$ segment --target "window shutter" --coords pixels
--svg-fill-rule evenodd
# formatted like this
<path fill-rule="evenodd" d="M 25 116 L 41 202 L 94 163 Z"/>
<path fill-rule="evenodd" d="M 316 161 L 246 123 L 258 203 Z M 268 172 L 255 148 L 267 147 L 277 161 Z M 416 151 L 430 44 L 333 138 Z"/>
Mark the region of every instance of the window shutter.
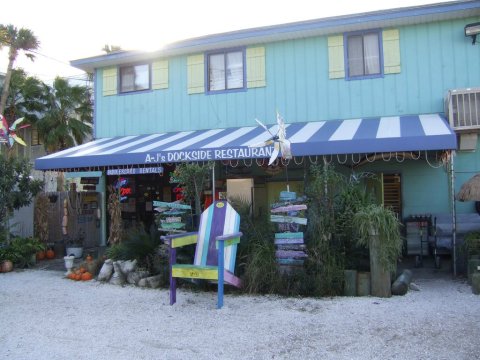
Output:
<path fill-rule="evenodd" d="M 266 87 L 265 61 L 265 47 L 256 47 L 254 48 L 247 48 L 246 53 L 247 88 Z"/>
<path fill-rule="evenodd" d="M 400 58 L 399 29 L 391 29 L 389 30 L 384 30 L 382 35 L 383 41 L 384 72 L 386 74 L 400 73 L 401 69 Z"/>
<path fill-rule="evenodd" d="M 344 52 L 344 40 L 343 35 L 337 35 L 328 37 L 328 46 L 329 68 L 329 79 L 345 78 Z"/>
<path fill-rule="evenodd" d="M 188 71 L 187 75 L 188 79 L 188 94 L 204 93 L 205 89 L 204 80 L 204 54 L 194 55 L 188 56 L 187 61 L 187 65 Z"/>
<path fill-rule="evenodd" d="M 103 96 L 107 96 L 116 95 L 117 93 L 117 70 L 116 66 L 111 68 L 107 68 L 103 69 Z"/>
<path fill-rule="evenodd" d="M 164 89 L 168 88 L 169 82 L 169 65 L 168 60 L 160 60 L 152 62 L 152 89 L 156 90 L 157 89 Z"/>

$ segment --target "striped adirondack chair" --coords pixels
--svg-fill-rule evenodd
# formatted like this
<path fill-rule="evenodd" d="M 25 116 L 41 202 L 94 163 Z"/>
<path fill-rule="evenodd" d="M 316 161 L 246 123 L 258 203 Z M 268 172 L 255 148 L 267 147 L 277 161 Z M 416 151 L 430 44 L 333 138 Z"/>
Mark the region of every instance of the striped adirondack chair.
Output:
<path fill-rule="evenodd" d="M 195 232 L 162 236 L 163 241 L 169 243 L 170 249 L 170 306 L 176 302 L 176 278 L 204 279 L 218 282 L 218 299 L 217 308 L 221 308 L 223 304 L 224 282 L 240 288 L 241 280 L 233 274 L 235 265 L 237 246 L 242 235 L 239 231 L 240 216 L 227 201 L 214 201 L 202 214 L 200 220 L 199 231 Z M 176 248 L 190 244 L 196 244 L 195 256 L 193 265 L 176 263 Z"/>

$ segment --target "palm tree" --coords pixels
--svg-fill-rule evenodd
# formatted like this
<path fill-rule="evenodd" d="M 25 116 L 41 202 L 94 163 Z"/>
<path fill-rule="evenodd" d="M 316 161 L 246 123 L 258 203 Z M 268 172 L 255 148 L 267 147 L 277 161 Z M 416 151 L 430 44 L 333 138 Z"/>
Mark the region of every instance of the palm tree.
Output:
<path fill-rule="evenodd" d="M 34 56 L 31 51 L 38 49 L 40 43 L 31 30 L 23 28 L 18 29 L 12 25 L 6 25 L 0 24 L 0 49 L 4 46 L 9 46 L 9 60 L 1 97 L 0 102 L 0 115 L 4 112 L 9 92 L 10 81 L 12 74 L 13 65 L 20 50 L 25 52 L 25 55 L 33 61 Z"/>
<path fill-rule="evenodd" d="M 23 69 L 19 68 L 17 69 L 13 69 L 9 87 L 9 91 L 3 115 L 7 119 L 8 123 L 12 123 L 16 119 L 24 117 L 26 123 L 35 125 L 45 108 L 45 84 L 37 78 L 28 76 Z"/>
<path fill-rule="evenodd" d="M 78 85 L 70 85 L 66 79 L 57 77 L 51 87 L 46 86 L 46 96 L 45 111 L 42 118 L 37 123 L 39 135 L 43 142 L 47 153 L 56 152 L 83 143 L 92 132 L 92 124 L 93 123 L 91 93 L 90 88 Z"/>

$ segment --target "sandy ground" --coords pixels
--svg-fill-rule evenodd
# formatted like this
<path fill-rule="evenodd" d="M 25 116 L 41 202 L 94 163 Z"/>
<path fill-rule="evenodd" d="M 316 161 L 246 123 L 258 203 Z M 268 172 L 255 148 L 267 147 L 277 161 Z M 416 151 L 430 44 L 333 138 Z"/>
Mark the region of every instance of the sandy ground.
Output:
<path fill-rule="evenodd" d="M 62 278 L 62 272 L 37 269 L 0 274 L 0 359 L 286 359 L 478 359 L 480 355 L 480 296 L 473 295 L 469 286 L 463 281 L 455 281 L 448 278 L 416 280 L 422 291 L 411 291 L 404 296 L 385 299 L 370 297 L 320 299 L 306 298 L 281 298 L 274 296 L 262 296 L 226 295 L 224 309 L 215 310 L 216 294 L 181 290 L 177 294 L 178 304 L 169 307 L 167 290 L 142 289 L 129 286 L 121 287 L 95 282 L 76 282 Z"/>

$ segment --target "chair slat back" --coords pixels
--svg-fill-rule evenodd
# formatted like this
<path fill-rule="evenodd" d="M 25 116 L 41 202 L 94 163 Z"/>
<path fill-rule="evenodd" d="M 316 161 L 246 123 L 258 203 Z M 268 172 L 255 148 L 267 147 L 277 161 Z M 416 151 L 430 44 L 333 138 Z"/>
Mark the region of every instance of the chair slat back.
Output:
<path fill-rule="evenodd" d="M 194 264 L 201 266 L 209 265 L 214 266 L 218 266 L 218 252 L 216 248 L 215 240 L 216 236 L 234 233 L 239 231 L 240 223 L 240 216 L 227 201 L 215 201 L 203 212 L 201 216 L 198 234 L 198 240 L 195 255 Z M 237 244 L 225 248 L 225 253 L 224 257 L 226 269 L 233 273 L 234 272 Z"/>

